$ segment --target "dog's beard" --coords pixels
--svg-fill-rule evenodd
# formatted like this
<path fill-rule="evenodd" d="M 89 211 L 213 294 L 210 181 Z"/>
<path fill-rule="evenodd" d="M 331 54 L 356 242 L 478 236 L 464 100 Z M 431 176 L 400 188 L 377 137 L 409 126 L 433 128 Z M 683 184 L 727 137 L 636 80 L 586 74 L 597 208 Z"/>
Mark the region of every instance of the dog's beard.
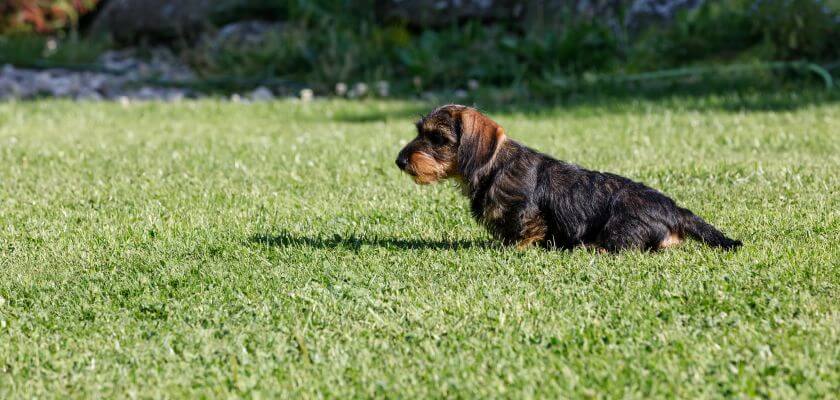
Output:
<path fill-rule="evenodd" d="M 416 153 L 411 156 L 411 166 L 408 171 L 415 183 L 422 185 L 427 185 L 448 177 L 447 169 L 447 165 L 438 161 L 428 154 L 422 153 Z"/>

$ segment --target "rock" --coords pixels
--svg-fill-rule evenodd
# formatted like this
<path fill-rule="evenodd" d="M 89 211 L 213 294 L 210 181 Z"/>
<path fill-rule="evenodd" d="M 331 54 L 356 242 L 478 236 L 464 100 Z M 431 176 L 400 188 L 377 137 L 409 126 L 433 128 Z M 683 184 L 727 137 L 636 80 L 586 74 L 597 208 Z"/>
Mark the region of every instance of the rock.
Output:
<path fill-rule="evenodd" d="M 85 87 L 91 90 L 98 91 L 104 89 L 109 80 L 105 74 L 87 73 L 82 75 L 85 82 Z"/>
<path fill-rule="evenodd" d="M 378 7 L 376 11 L 379 18 L 387 22 L 396 22 L 403 23 L 416 28 L 438 28 L 445 27 L 462 20 L 500 21 L 511 21 L 520 20 L 524 15 L 528 1 L 516 0 L 384 0 L 377 3 Z"/>
<path fill-rule="evenodd" d="M 627 12 L 624 22 L 625 27 L 633 32 L 638 32 L 650 26 L 667 23 L 674 19 L 679 12 L 685 10 L 700 7 L 704 2 L 704 0 L 637 0 L 632 2 Z"/>
<path fill-rule="evenodd" d="M 196 78 L 194 72 L 170 50 L 164 47 L 154 47 L 149 52 L 151 56 L 146 59 L 140 58 L 134 49 L 104 52 L 98 59 L 99 63 L 108 71 L 124 75 L 131 79 L 147 78 L 152 77 L 168 80 L 188 80 Z"/>
<path fill-rule="evenodd" d="M 69 75 L 64 75 L 62 76 L 57 76 L 49 81 L 49 84 L 41 88 L 42 93 L 49 94 L 55 97 L 71 97 L 79 92 L 81 86 L 75 76 Z"/>
<path fill-rule="evenodd" d="M 0 78 L 0 100 L 7 99 L 12 99 L 19 98 L 21 92 L 20 88 L 16 82 L 10 79 L 6 79 Z"/>
<path fill-rule="evenodd" d="M 267 87 L 261 86 L 256 89 L 249 94 L 249 98 L 253 101 L 269 101 L 275 98 L 274 94 Z"/>
<path fill-rule="evenodd" d="M 280 22 L 270 22 L 254 20 L 237 22 L 226 25 L 215 32 L 208 32 L 203 35 L 202 40 L 204 46 L 208 46 L 212 49 L 237 48 L 259 46 L 263 45 L 269 39 L 271 35 L 275 35 L 282 31 L 284 24 Z"/>
<path fill-rule="evenodd" d="M 217 2 L 209 0 L 111 0 L 106 2 L 93 21 L 91 28 L 92 32 L 108 34 L 115 40 L 122 43 L 135 43 L 149 38 L 158 39 L 195 36 L 207 26 L 209 18 Z"/>
<path fill-rule="evenodd" d="M 134 52 L 133 48 L 128 50 L 113 51 L 107 51 L 101 54 L 98 58 L 98 63 L 107 70 L 117 72 L 125 72 L 136 68 L 139 61 L 138 59 L 134 57 Z"/>
<path fill-rule="evenodd" d="M 78 71 L 58 69 L 36 70 L 14 68 L 7 65 L 0 69 L 0 98 L 18 98 L 25 99 L 44 96 L 90 100 L 117 99 L 123 97 L 127 99 L 178 101 L 188 96 L 190 92 L 181 88 L 146 86 L 139 89 L 135 87 L 142 74 L 133 69 L 129 69 L 116 74 L 86 71 Z M 189 76 L 192 72 L 188 70 L 184 71 L 170 65 L 164 66 L 154 64 L 148 69 L 161 79 L 178 79 L 184 76 Z M 136 69 L 143 65 L 145 61 L 136 60 L 122 64 Z"/>
<path fill-rule="evenodd" d="M 100 101 L 104 99 L 102 95 L 97 92 L 93 90 L 87 89 L 84 89 L 74 96 L 76 100 L 95 101 Z"/>
<path fill-rule="evenodd" d="M 187 96 L 186 90 L 177 88 L 158 88 L 150 86 L 144 86 L 138 90 L 126 92 L 124 97 L 130 100 L 155 101 L 179 101 Z"/>
<path fill-rule="evenodd" d="M 179 102 L 183 100 L 183 99 L 187 97 L 187 91 L 179 89 L 169 90 L 165 92 L 164 99 L 169 102 Z"/>
<path fill-rule="evenodd" d="M 462 21 L 473 20 L 488 22 L 501 22 L 522 24 L 530 26 L 536 24 L 556 27 L 558 23 L 571 20 L 578 21 L 596 20 L 617 30 L 628 29 L 635 32 L 652 25 L 670 22 L 681 10 L 696 8 L 703 4 L 705 0 L 546 0 L 542 1 L 530 0 L 384 0 L 377 3 L 376 15 L 384 22 L 393 22 L 402 23 L 415 28 L 443 28 Z"/>
<path fill-rule="evenodd" d="M 389 82 L 385 81 L 379 81 L 376 83 L 376 87 L 377 95 L 381 97 L 388 97 L 390 94 L 390 86 Z"/>
<path fill-rule="evenodd" d="M 141 100 L 152 100 L 161 97 L 156 90 L 148 86 L 144 86 L 137 92 L 135 94 L 134 98 Z"/>

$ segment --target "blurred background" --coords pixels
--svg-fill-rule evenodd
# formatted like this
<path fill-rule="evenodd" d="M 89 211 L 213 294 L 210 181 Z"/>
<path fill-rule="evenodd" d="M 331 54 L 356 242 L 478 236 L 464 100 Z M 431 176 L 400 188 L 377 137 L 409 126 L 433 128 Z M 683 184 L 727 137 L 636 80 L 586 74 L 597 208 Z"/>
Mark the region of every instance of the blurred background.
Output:
<path fill-rule="evenodd" d="M 357 98 L 386 97 L 505 102 L 518 99 L 547 101 L 597 93 L 631 95 L 758 88 L 776 90 L 812 86 L 834 88 L 840 65 L 840 0 L 309 0 L 1 0 L 0 11 L 0 99 L 59 97 L 90 100 L 135 98 L 172 100 L 206 96 L 224 96 L 243 101 L 266 100 L 285 95 L 307 100 L 323 96 Z"/>

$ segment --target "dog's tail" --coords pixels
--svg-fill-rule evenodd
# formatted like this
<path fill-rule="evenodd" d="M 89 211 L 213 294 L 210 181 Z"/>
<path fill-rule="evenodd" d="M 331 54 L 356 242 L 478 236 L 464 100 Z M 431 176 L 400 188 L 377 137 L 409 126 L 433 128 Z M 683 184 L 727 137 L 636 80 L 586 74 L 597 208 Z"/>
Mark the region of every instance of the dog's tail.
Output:
<path fill-rule="evenodd" d="M 724 250 L 734 250 L 742 246 L 742 242 L 738 240 L 732 239 L 727 237 L 721 232 L 698 216 L 694 214 L 689 210 L 684 208 L 679 208 L 681 225 L 684 232 L 710 246 L 720 248 Z"/>

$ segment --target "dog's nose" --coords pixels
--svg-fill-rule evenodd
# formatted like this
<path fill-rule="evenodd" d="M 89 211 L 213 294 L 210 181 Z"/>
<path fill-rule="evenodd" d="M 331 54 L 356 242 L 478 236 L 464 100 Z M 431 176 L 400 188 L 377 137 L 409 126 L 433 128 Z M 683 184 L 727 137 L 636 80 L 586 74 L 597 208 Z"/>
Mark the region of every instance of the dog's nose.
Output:
<path fill-rule="evenodd" d="M 400 155 L 396 160 L 396 164 L 401 170 L 405 169 L 408 163 L 408 159 L 406 156 Z"/>

